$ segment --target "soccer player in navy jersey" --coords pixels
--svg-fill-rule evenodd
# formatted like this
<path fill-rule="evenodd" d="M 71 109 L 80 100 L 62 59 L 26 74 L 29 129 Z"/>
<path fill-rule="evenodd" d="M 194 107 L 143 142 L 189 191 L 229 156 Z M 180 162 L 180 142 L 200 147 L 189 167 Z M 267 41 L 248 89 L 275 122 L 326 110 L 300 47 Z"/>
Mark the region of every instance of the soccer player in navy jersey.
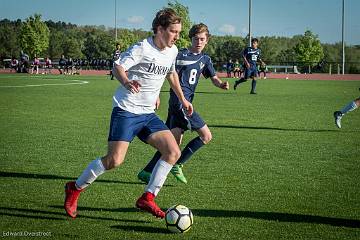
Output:
<path fill-rule="evenodd" d="M 257 78 L 258 76 L 257 61 L 260 61 L 262 65 L 265 65 L 260 56 L 261 56 L 261 51 L 258 47 L 259 40 L 257 38 L 253 38 L 251 41 L 251 47 L 248 47 L 244 49 L 242 56 L 243 56 L 244 66 L 245 68 L 244 77 L 236 81 L 235 80 L 234 89 L 235 91 L 237 87 L 240 83 L 247 82 L 248 78 L 252 78 L 252 85 L 251 89 L 250 94 L 256 94 L 255 89 L 256 91 Z"/>
<path fill-rule="evenodd" d="M 205 24 L 201 23 L 195 25 L 190 29 L 189 34 L 192 44 L 190 48 L 180 50 L 177 56 L 176 63 L 176 67 L 180 80 L 180 84 L 185 97 L 189 102 L 193 101 L 197 84 L 198 85 L 201 73 L 206 78 L 210 78 L 212 82 L 215 86 L 225 90 L 229 90 L 229 83 L 219 79 L 216 74 L 210 57 L 204 53 L 202 51 L 208 42 L 210 34 L 208 28 Z M 212 137 L 210 130 L 204 121 L 195 110 L 191 116 L 186 116 L 186 112 L 184 111 L 181 103 L 173 90 L 170 89 L 170 95 L 168 113 L 166 124 L 173 134 L 179 145 L 181 144 L 184 132 L 187 130 L 196 131 L 198 136 L 190 141 L 182 151 L 181 156 L 177 162 L 172 168 L 170 172 L 181 182 L 188 183 L 182 171 L 183 164 L 198 150 L 203 146 L 211 141 Z M 144 169 L 138 173 L 138 178 L 144 182 L 148 183 L 155 166 L 161 155 L 161 152 L 156 152 L 152 159 Z"/>

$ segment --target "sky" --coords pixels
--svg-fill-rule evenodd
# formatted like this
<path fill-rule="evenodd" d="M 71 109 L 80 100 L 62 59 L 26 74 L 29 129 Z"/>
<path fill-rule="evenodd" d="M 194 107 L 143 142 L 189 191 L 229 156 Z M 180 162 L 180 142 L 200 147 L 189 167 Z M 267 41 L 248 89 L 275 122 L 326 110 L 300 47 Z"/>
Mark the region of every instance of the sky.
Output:
<path fill-rule="evenodd" d="M 6 18 L 11 20 L 24 19 L 36 13 L 40 13 L 43 20 L 63 21 L 79 25 L 102 25 L 109 27 L 115 27 L 115 1 L 117 1 L 117 19 L 116 23 L 118 28 L 142 29 L 150 31 L 152 21 L 157 11 L 167 5 L 168 0 L 0 0 L 0 19 Z M 317 34 L 323 43 L 333 43 L 341 41 L 341 24 L 342 0 L 252 0 L 252 12 L 251 27 L 253 36 L 289 36 L 303 34 L 306 30 L 310 30 Z M 212 35 L 226 35 L 245 36 L 248 32 L 248 0 L 177 0 L 182 4 L 188 7 L 191 21 L 195 23 L 203 22 L 208 26 Z M 350 45 L 360 45 L 360 0 L 345 0 L 345 10 L 346 14 L 345 23 L 345 42 Z"/>

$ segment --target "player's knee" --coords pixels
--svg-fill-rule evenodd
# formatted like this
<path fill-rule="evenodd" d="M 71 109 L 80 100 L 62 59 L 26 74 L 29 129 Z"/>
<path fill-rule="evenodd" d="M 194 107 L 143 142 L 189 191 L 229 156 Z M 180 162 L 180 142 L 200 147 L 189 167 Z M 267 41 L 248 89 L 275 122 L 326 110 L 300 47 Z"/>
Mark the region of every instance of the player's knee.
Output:
<path fill-rule="evenodd" d="M 179 147 L 175 146 L 177 147 L 175 147 L 171 149 L 169 149 L 169 151 L 167 153 L 163 154 L 163 156 L 167 162 L 169 162 L 173 164 L 179 159 L 181 155 L 181 151 L 180 151 Z"/>
<path fill-rule="evenodd" d="M 115 168 L 119 166 L 123 163 L 123 159 L 120 155 L 116 155 L 117 154 L 113 155 L 108 155 L 103 158 L 103 164 L 105 169 L 108 170 Z"/>
<path fill-rule="evenodd" d="M 180 158 L 181 154 L 181 152 L 179 148 L 180 147 L 178 147 L 174 148 L 171 152 L 172 158 L 176 161 Z"/>

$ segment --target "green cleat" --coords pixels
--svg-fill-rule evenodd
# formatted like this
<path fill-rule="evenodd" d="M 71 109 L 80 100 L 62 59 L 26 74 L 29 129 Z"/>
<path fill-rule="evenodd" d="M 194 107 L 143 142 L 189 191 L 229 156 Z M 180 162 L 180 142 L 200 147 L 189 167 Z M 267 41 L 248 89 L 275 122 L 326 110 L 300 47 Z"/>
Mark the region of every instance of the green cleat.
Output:
<path fill-rule="evenodd" d="M 139 180 L 148 184 L 150 180 L 151 174 L 151 173 L 144 170 L 141 170 L 138 174 L 138 178 Z"/>
<path fill-rule="evenodd" d="M 183 165 L 181 164 L 175 164 L 172 168 L 170 172 L 174 175 L 177 180 L 185 184 L 187 184 L 187 181 L 182 171 L 182 169 Z"/>

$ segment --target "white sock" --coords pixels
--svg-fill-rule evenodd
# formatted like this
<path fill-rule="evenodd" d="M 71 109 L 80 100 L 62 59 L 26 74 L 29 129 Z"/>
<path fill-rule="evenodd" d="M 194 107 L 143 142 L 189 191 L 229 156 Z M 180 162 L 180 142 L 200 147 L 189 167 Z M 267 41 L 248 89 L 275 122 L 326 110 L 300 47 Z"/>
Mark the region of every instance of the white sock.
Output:
<path fill-rule="evenodd" d="M 346 114 L 346 113 L 354 110 L 358 107 L 355 102 L 356 101 L 353 101 L 351 102 L 347 105 L 341 110 L 342 114 Z"/>
<path fill-rule="evenodd" d="M 152 172 L 150 180 L 148 184 L 145 189 L 146 192 L 150 192 L 154 194 L 156 196 L 160 190 L 164 183 L 170 170 L 172 169 L 173 165 L 172 165 L 161 159 L 159 159 L 154 168 Z"/>
<path fill-rule="evenodd" d="M 88 186 L 93 182 L 97 179 L 96 178 L 105 172 L 105 169 L 102 163 L 101 158 L 96 158 L 98 159 L 93 160 L 83 172 L 80 176 L 76 181 L 76 186 L 79 190 L 82 189 L 86 188 Z"/>

